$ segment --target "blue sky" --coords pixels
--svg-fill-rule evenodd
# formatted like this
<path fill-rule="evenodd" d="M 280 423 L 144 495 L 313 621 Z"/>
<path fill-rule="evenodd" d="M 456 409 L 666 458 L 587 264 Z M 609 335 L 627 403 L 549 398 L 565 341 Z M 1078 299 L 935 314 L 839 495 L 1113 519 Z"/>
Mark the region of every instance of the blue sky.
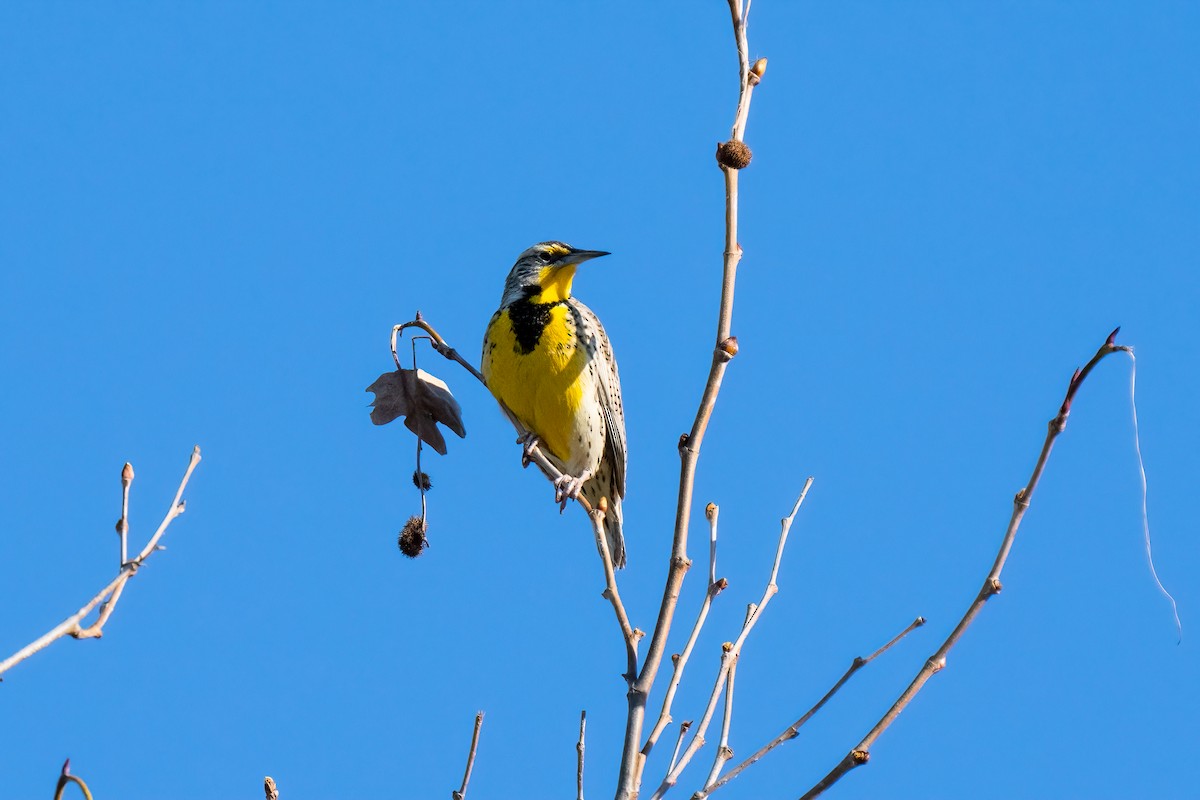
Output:
<path fill-rule="evenodd" d="M 605 320 L 621 366 L 630 440 L 625 598 L 635 625 L 651 626 L 670 545 L 679 434 L 690 425 L 710 354 L 722 244 L 722 182 L 711 153 L 732 122 L 737 70 L 724 2 L 621 5 L 594 3 L 6 3 L 0 16 L 0 316 L 2 395 L 0 650 L 13 651 L 74 611 L 115 573 L 120 465 L 134 462 L 133 542 L 144 542 L 166 508 L 194 443 L 205 456 L 163 551 L 131 583 L 102 641 L 62 641 L 4 676 L 0 798 L 47 795 L 66 755 L 102 798 L 257 796 L 262 775 L 274 775 L 286 800 L 360 795 L 443 796 L 459 783 L 474 711 L 487 711 L 470 797 L 570 796 L 579 709 L 588 709 L 588 796 L 610 794 L 624 721 L 623 657 L 586 524 L 576 512 L 558 516 L 544 480 L 521 469 L 512 433 L 483 389 L 453 365 L 424 360 L 460 397 L 469 436 L 429 462 L 432 549 L 416 562 L 396 552 L 395 531 L 418 506 L 407 430 L 371 426 L 363 388 L 389 367 L 388 330 L 419 309 L 472 358 L 515 255 L 550 237 L 614 253 L 581 269 L 575 291 Z M 717 602 L 676 707 L 677 720 L 699 714 L 725 641 L 763 590 L 782 517 L 808 474 L 817 480 L 794 528 L 775 599 L 741 658 L 731 747 L 744 756 L 804 711 L 848 666 L 922 613 L 930 623 L 860 675 L 802 734 L 716 796 L 798 797 L 860 739 L 956 622 L 980 584 L 1069 377 L 1117 324 L 1139 355 L 1139 406 L 1159 573 L 1181 603 L 1183 644 L 1145 566 L 1125 358 L 1106 360 L 1085 386 L 1015 545 L 1004 587 L 918 699 L 831 797 L 1186 797 L 1197 785 L 1200 566 L 1193 503 L 1198 468 L 1200 172 L 1200 11 L 1188 3 L 808 3 L 758 0 L 750 18 L 751 55 L 771 59 L 748 123 L 754 163 L 742 173 L 744 257 L 733 328 L 740 342 L 703 454 L 696 502 L 722 505 L 720 571 L 732 584 Z M 690 622 L 703 590 L 698 569 L 686 585 L 680 618 Z M 712 758 L 706 748 L 674 794 L 688 796 Z M 703 561 L 703 525 L 696 525 L 690 554 Z"/>

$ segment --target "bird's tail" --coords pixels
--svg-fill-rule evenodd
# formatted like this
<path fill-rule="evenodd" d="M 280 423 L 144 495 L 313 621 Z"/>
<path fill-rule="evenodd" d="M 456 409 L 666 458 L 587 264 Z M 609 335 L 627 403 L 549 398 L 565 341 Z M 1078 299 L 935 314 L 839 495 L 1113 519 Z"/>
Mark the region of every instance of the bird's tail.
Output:
<path fill-rule="evenodd" d="M 597 506 L 602 496 L 607 497 L 608 506 L 604 519 L 604 526 L 607 542 L 614 567 L 618 569 L 626 567 L 626 550 L 622 531 L 621 500 L 619 496 L 612 496 L 606 491 L 606 487 L 599 485 L 601 483 L 593 479 L 584 484 L 581 492 L 593 507 Z"/>
<path fill-rule="evenodd" d="M 622 529 L 621 508 L 621 502 L 619 497 L 609 499 L 609 506 L 605 516 L 604 523 L 606 537 L 613 563 L 615 568 L 620 569 L 626 567 L 626 552 Z"/>

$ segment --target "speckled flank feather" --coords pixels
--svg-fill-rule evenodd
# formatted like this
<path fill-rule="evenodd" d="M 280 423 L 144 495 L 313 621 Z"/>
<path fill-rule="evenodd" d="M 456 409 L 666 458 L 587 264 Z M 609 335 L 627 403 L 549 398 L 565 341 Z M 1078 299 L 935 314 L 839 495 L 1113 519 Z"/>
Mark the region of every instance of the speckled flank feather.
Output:
<path fill-rule="evenodd" d="M 569 295 L 575 265 L 570 259 L 593 251 L 579 251 L 557 242 L 546 242 L 524 251 L 509 275 L 501 305 L 488 324 L 483 347 L 483 374 L 493 395 L 539 437 L 550 460 L 566 474 L 580 476 L 587 470 L 593 476 L 581 486 L 581 493 L 593 506 L 606 496 L 609 506 L 605 522 L 606 534 L 615 566 L 625 566 L 626 558 L 621 521 L 621 500 L 625 493 L 627 449 L 618 373 L 609 338 L 594 312 Z"/>

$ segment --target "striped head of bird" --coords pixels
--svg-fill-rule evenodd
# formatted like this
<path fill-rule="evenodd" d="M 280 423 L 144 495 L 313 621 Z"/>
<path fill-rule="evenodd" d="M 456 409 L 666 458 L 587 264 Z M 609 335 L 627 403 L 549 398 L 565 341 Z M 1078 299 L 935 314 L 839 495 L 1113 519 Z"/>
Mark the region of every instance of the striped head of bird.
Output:
<path fill-rule="evenodd" d="M 536 303 L 552 303 L 564 301 L 570 297 L 572 283 L 577 266 L 585 261 L 610 254 L 604 251 L 578 249 L 558 241 L 549 241 L 536 244 L 522 252 L 507 277 L 501 302 L 501 308 L 521 300 L 529 300 Z"/>

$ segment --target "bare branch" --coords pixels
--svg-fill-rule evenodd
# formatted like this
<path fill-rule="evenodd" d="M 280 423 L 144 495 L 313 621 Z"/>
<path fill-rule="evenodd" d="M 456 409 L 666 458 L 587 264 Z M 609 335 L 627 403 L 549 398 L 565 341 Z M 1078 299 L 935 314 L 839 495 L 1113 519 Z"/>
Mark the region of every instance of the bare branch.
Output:
<path fill-rule="evenodd" d="M 1074 372 L 1058 413 L 1048 424 L 1048 432 L 1028 483 L 1014 497 L 1012 514 L 994 562 L 981 588 L 959 622 L 935 653 L 927 660 L 914 679 L 872 729 L 826 776 L 802 796 L 804 800 L 817 797 L 852 769 L 866 763 L 870 757 L 870 748 L 920 691 L 929 679 L 946 666 L 947 655 L 963 635 L 990 598 L 1002 590 L 1000 576 L 1014 542 L 1017 531 L 1041 477 L 1057 437 L 1064 431 L 1075 395 L 1090 372 L 1105 356 L 1118 351 L 1128 351 L 1129 347 L 1114 344 L 1119 327 L 1111 333 L 1105 342 L 1083 368 Z"/>
<path fill-rule="evenodd" d="M 79 639 L 102 637 L 103 628 L 113 612 L 127 581 L 134 576 L 150 554 L 161 548 L 158 543 L 173 520 L 185 511 L 185 505 L 181 498 L 195 468 L 201 459 L 199 446 L 194 449 L 171 506 L 155 533 L 138 556 L 130 561 L 125 561 L 125 534 L 121 535 L 121 553 L 122 565 L 116 577 L 80 609 L 50 631 L 4 660 L 0 662 L 0 676 L 19 663 L 63 637 L 69 636 Z M 128 484 L 132 482 L 132 469 L 127 463 L 122 471 L 123 495 L 123 508 L 122 517 L 118 524 L 118 532 L 127 531 L 127 510 Z M 80 624 L 98 605 L 102 605 L 96 621 L 85 628 Z"/>
<path fill-rule="evenodd" d="M 607 585 L 601 595 L 612 604 L 622 635 L 625 645 L 627 661 L 627 671 L 623 677 L 631 688 L 637 676 L 637 647 L 645 632 L 632 627 L 620 596 L 616 580 L 614 567 L 603 525 L 604 515 L 607 509 L 607 498 L 601 498 L 598 508 L 589 514 L 597 549 L 601 559 Z"/>
<path fill-rule="evenodd" d="M 733 757 L 733 752 L 728 745 L 728 739 L 731 722 L 733 706 L 733 698 L 737 661 L 733 661 L 730 667 L 725 693 L 725 706 L 719 743 L 712 767 L 704 785 L 706 790 L 713 785 L 725 763 Z"/>
<path fill-rule="evenodd" d="M 705 734 L 729 675 L 739 659 L 743 645 L 772 598 L 778 591 L 777 581 L 778 573 L 789 532 L 795 518 L 813 482 L 811 477 L 806 480 L 802 490 L 789 515 L 781 520 L 781 530 L 775 558 L 768 583 L 759 602 L 748 607 L 747 616 L 737 640 L 731 643 L 727 641 L 722 647 L 723 651 L 721 665 L 704 713 L 690 742 L 682 755 L 652 796 L 651 800 L 658 800 L 676 783 L 680 775 L 695 754 L 705 743 Z"/>
<path fill-rule="evenodd" d="M 731 334 L 732 315 L 737 268 L 742 252 L 738 239 L 738 169 L 722 164 L 726 194 L 726 229 L 721 296 L 712 361 L 702 397 L 690 431 L 679 439 L 681 466 L 672 549 L 660 608 L 637 682 L 627 695 L 628 703 L 626 731 L 618 782 L 617 800 L 629 800 L 637 796 L 646 756 L 639 750 L 648 698 L 663 657 L 684 578 L 691 563 L 686 551 L 696 468 L 701 448 L 727 366 L 737 351 L 737 340 Z M 728 0 L 739 61 L 739 97 L 732 138 L 739 142 L 743 139 L 752 91 L 760 76 L 752 78 L 747 55 L 746 26 L 749 3 L 743 7 L 741 0 Z"/>
<path fill-rule="evenodd" d="M 119 563 L 118 568 L 123 569 L 127 562 L 127 536 L 129 529 L 128 515 L 130 487 L 134 478 L 134 471 L 131 463 L 126 462 L 123 468 L 121 477 L 122 487 L 122 509 L 121 516 L 117 524 L 117 529 L 120 539 Z"/>
<path fill-rule="evenodd" d="M 705 509 L 710 528 L 710 553 L 709 584 L 694 626 L 682 652 L 672 656 L 673 673 L 665 694 L 660 714 L 641 751 L 643 763 L 655 745 L 658 739 L 672 720 L 670 712 L 687 663 L 709 612 L 713 599 L 727 587 L 728 583 L 724 578 L 716 579 L 716 551 L 719 507 L 711 502 Z"/>
<path fill-rule="evenodd" d="M 80 778 L 69 773 L 70 761 L 69 757 L 64 763 L 56 785 L 54 800 L 62 800 L 66 786 L 71 783 L 77 784 L 86 799 L 87 800 L 94 800 L 88 785 Z"/>
<path fill-rule="evenodd" d="M 265 800 L 278 800 L 279 794 L 276 784 L 273 778 L 269 776 L 264 778 L 264 786 Z"/>
<path fill-rule="evenodd" d="M 473 733 L 463 778 L 460 788 L 452 792 L 452 800 L 465 800 L 467 789 L 471 775 L 476 754 L 484 713 L 481 711 L 476 714 L 475 719 Z"/>
<path fill-rule="evenodd" d="M 582 710 L 580 717 L 579 737 L 577 743 L 577 800 L 584 800 L 584 768 L 585 746 L 586 710 Z"/>
<path fill-rule="evenodd" d="M 481 372 L 462 356 L 417 312 L 415 320 L 393 326 L 390 342 L 392 354 L 398 369 L 401 369 L 397 347 L 397 336 L 407 328 L 416 327 L 428 334 L 433 348 L 440 354 L 448 359 L 456 362 L 469 372 L 486 388 L 486 382 Z M 536 445 L 527 449 L 529 461 L 535 464 L 552 483 L 562 478 L 563 474 Z M 498 403 L 502 411 L 518 433 L 518 441 L 523 441 L 532 432 L 502 403 Z M 585 513 L 591 514 L 593 509 L 588 501 L 581 495 L 574 499 L 584 509 Z"/>
<path fill-rule="evenodd" d="M 686 733 L 693 723 L 689 720 L 685 720 L 680 724 L 679 728 L 677 741 L 668 767 L 668 771 L 673 770 L 677 764 L 684 737 Z"/>
<path fill-rule="evenodd" d="M 828 690 L 824 696 L 802 716 L 772 740 L 709 786 L 693 795 L 692 800 L 702 800 L 741 774 L 746 768 L 755 763 L 777 746 L 797 736 L 800 728 L 826 704 L 855 673 L 892 647 L 914 630 L 926 623 L 924 617 L 918 617 L 887 643 L 866 657 L 856 657 L 841 678 Z"/>

